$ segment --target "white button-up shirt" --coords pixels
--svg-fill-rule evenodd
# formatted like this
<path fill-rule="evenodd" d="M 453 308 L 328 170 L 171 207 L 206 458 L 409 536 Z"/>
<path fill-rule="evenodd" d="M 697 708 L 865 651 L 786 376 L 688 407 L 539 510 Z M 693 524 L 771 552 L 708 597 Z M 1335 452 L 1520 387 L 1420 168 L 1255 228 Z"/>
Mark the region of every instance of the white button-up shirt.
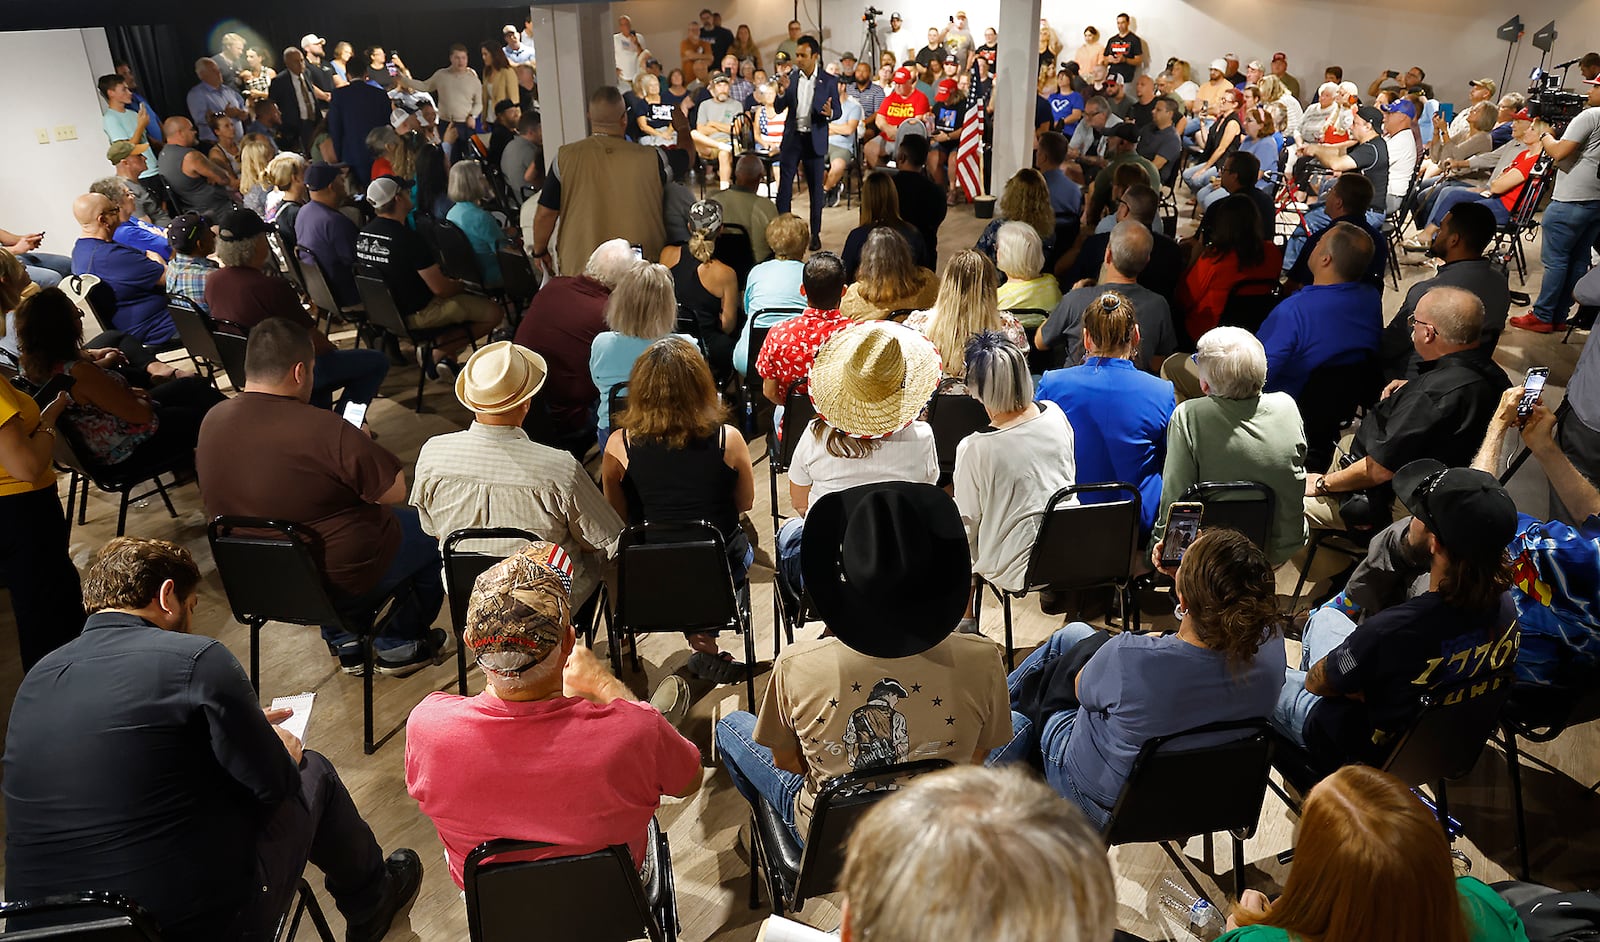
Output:
<path fill-rule="evenodd" d="M 797 113 L 794 117 L 796 130 L 803 132 L 809 132 L 811 124 L 812 106 L 819 69 L 815 68 L 812 75 L 808 76 L 797 68 L 792 73 L 796 86 L 796 109 Z"/>

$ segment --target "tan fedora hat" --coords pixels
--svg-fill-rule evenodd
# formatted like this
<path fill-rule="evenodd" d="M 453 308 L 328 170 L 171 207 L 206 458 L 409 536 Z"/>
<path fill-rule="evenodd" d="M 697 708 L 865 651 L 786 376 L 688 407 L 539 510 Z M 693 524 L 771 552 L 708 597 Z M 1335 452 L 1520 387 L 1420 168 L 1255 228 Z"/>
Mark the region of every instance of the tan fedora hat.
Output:
<path fill-rule="evenodd" d="M 456 380 L 455 391 L 458 400 L 468 409 L 476 413 L 501 414 L 512 411 L 527 402 L 542 388 L 547 376 L 547 363 L 541 355 L 509 341 L 498 341 L 481 348 L 470 357 Z"/>
<path fill-rule="evenodd" d="M 877 321 L 858 324 L 834 334 L 818 349 L 809 376 L 809 391 L 815 409 L 824 422 L 847 435 L 859 438 L 880 438 L 903 429 L 916 419 L 937 387 L 940 377 L 940 358 L 932 343 L 919 332 L 890 321 Z"/>

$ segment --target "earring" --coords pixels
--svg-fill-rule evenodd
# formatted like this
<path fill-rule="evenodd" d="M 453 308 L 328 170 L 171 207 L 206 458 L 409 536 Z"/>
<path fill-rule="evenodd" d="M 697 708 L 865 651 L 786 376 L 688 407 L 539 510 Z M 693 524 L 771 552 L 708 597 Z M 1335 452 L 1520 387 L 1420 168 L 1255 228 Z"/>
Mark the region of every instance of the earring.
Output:
<path fill-rule="evenodd" d="M 1180 622 L 1187 617 L 1188 611 L 1181 602 L 1174 607 L 1174 614 Z"/>

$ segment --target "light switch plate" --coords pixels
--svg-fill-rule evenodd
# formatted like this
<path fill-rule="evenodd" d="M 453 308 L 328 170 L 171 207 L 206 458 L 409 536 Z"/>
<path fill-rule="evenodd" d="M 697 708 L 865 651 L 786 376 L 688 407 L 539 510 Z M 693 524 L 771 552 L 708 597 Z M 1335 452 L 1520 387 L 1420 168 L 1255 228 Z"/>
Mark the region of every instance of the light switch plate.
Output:
<path fill-rule="evenodd" d="M 35 128 L 35 136 L 38 144 L 51 144 L 51 136 L 49 128 Z"/>
<path fill-rule="evenodd" d="M 77 140 L 77 134 L 75 125 L 61 125 L 54 128 L 54 140 L 58 142 Z"/>

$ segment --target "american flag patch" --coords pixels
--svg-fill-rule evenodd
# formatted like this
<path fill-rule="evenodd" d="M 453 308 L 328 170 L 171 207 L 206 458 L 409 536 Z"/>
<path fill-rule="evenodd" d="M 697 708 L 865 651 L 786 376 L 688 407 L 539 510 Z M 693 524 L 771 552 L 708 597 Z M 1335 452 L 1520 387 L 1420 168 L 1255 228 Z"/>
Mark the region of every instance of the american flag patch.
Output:
<path fill-rule="evenodd" d="M 552 544 L 544 561 L 547 566 L 555 571 L 560 578 L 566 590 L 571 593 L 573 565 L 569 555 L 558 545 Z"/>

